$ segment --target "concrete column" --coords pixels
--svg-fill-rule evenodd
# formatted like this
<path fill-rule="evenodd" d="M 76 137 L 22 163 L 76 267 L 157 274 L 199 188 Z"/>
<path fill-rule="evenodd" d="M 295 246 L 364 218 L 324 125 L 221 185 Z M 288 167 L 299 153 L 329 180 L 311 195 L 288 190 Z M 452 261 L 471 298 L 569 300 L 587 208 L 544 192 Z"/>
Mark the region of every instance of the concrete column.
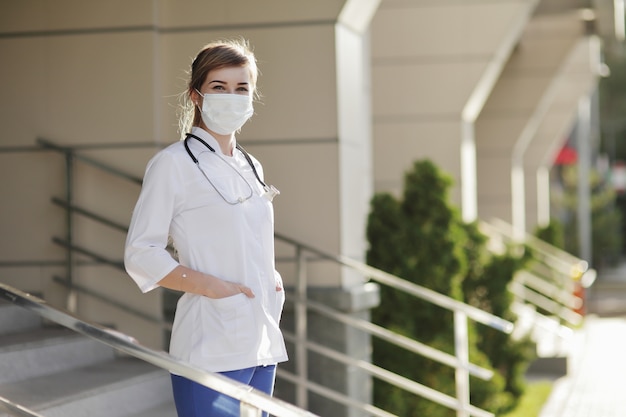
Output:
<path fill-rule="evenodd" d="M 537 225 L 544 226 L 549 223 L 549 180 L 547 171 L 552 167 L 556 156 L 576 122 L 577 114 L 577 100 L 588 95 L 593 89 L 602 70 L 599 60 L 600 54 L 599 40 L 594 37 L 586 37 L 580 39 L 572 49 L 548 88 L 546 88 L 542 102 L 548 101 L 542 114 L 536 116 L 540 119 L 536 125 L 534 136 L 529 144 L 525 153 L 523 162 L 525 182 L 524 192 L 526 196 L 524 230 L 531 233 Z M 600 136 L 591 133 L 591 138 Z"/>
<path fill-rule="evenodd" d="M 554 156 L 571 128 L 575 117 L 578 100 L 590 90 L 597 77 L 595 68 L 596 40 L 586 35 L 580 15 L 574 10 L 566 10 L 558 13 L 534 15 L 520 38 L 519 46 L 508 61 L 477 123 L 478 181 L 479 217 L 488 220 L 495 217 L 512 223 L 517 237 L 521 239 L 525 233 L 533 231 L 538 221 L 538 204 L 545 203 L 545 187 L 538 189 L 538 170 L 551 167 Z M 543 201 L 539 201 L 538 190 L 542 190 Z"/>
<path fill-rule="evenodd" d="M 580 99 L 578 107 L 578 115 L 576 129 L 576 140 L 579 158 L 578 159 L 578 217 L 580 257 L 588 262 L 592 264 L 591 210 L 590 170 L 591 166 L 591 101 L 589 96 L 585 96 Z"/>
<path fill-rule="evenodd" d="M 383 1 L 372 23 L 374 152 L 375 189 L 400 195 L 402 191 L 404 175 L 416 160 L 429 159 L 453 178 L 454 184 L 450 194 L 452 202 L 460 206 L 464 221 L 474 221 L 480 213 L 480 161 L 477 157 L 480 138 L 476 123 L 537 2 L 536 0 L 468 1 L 437 1 L 417 0 L 409 2 Z"/>
<path fill-rule="evenodd" d="M 378 0 L 351 0 L 344 3 L 334 27 L 320 28 L 329 43 L 312 45 L 321 59 L 299 67 L 296 74 L 301 81 L 312 83 L 318 102 L 306 103 L 311 110 L 308 114 L 314 125 L 312 131 L 327 136 L 307 136 L 286 141 L 281 146 L 293 160 L 292 171 L 278 171 L 287 188 L 285 202 L 277 202 L 277 217 L 286 216 L 287 222 L 277 221 L 278 230 L 332 253 L 340 253 L 362 261 L 366 248 L 366 223 L 372 191 L 370 54 L 369 49 L 369 23 L 378 5 Z M 307 298 L 354 317 L 369 320 L 370 309 L 378 305 L 378 286 L 366 283 L 361 275 L 331 262 L 321 260 L 307 263 L 306 270 L 308 281 Z M 306 361 L 308 380 L 342 395 L 359 404 L 370 404 L 372 400 L 372 379 L 370 375 L 354 367 L 309 350 Z M 308 311 L 307 320 L 307 339 L 352 358 L 369 362 L 371 358 L 371 340 L 368 334 L 325 316 Z M 305 400 L 309 410 L 324 416 L 366 417 L 365 412 L 325 398 L 309 390 Z M 293 384 L 278 380 L 276 395 L 295 403 L 301 398 Z M 295 310 L 289 305 L 283 315 L 282 327 L 295 333 Z M 295 373 L 299 366 L 295 346 L 290 346 L 291 361 L 280 366 Z M 327 83 L 319 83 L 319 64 L 326 66 Z M 284 164 L 284 155 L 269 155 L 278 166 Z M 278 267 L 290 272 L 290 264 L 279 262 Z M 292 285 L 294 274 L 287 272 L 287 284 Z M 270 148 L 279 146 L 259 147 L 260 152 Z"/>

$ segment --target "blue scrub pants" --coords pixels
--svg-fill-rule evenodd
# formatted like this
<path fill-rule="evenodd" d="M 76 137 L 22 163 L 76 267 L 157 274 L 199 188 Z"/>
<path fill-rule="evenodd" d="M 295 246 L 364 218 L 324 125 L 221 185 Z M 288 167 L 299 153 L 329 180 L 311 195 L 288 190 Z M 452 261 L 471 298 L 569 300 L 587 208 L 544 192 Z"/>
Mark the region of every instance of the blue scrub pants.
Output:
<path fill-rule="evenodd" d="M 178 417 L 240 417 L 240 410 L 239 401 L 181 376 L 171 374 L 174 398 Z M 219 373 L 225 376 L 253 387 L 270 395 L 273 393 L 276 371 L 276 365 L 269 365 Z M 263 417 L 268 417 L 268 413 L 263 412 Z"/>

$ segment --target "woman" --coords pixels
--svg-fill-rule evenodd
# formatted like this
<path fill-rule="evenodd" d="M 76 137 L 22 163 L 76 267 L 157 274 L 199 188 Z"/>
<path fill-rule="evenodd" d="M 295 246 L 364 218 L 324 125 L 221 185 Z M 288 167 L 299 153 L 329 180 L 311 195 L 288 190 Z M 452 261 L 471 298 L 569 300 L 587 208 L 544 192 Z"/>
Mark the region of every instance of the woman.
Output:
<path fill-rule="evenodd" d="M 244 41 L 222 41 L 206 45 L 192 63 L 190 80 L 185 95 L 187 111 L 181 120 L 191 120 L 191 130 L 183 140 L 160 151 L 148 163 L 141 192 L 134 211 L 126 243 L 125 264 L 127 271 L 144 293 L 159 286 L 184 292 L 177 305 L 170 345 L 171 355 L 205 370 L 218 372 L 270 394 L 273 390 L 276 364 L 288 359 L 279 324 L 284 298 L 281 277 L 275 269 L 274 256 L 272 199 L 279 191 L 264 183 L 261 164 L 236 143 L 235 135 L 253 113 L 252 101 L 256 94 L 257 68 L 254 56 Z M 179 417 L 220 416 L 239 416 L 239 402 L 181 376 L 172 375 L 173 392 Z M 176 251 L 176 260 L 166 249 L 170 238 Z"/>

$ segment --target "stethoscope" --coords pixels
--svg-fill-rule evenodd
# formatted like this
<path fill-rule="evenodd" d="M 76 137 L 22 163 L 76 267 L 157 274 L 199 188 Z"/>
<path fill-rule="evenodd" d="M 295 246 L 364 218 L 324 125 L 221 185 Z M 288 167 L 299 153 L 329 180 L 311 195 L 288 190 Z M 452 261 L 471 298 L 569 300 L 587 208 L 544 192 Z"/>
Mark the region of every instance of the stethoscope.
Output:
<path fill-rule="evenodd" d="M 217 153 L 214 148 L 201 138 L 191 133 L 187 133 L 184 142 L 184 147 L 194 163 L 205 178 L 225 202 L 231 205 L 241 204 L 249 199 L 253 196 L 254 192 L 252 187 L 239 171 Z M 192 138 L 196 139 L 209 149 L 210 151 L 237 173 L 242 180 L 248 185 L 250 192 L 246 197 L 240 197 L 233 201 L 226 198 L 214 184 L 201 167 L 198 160 L 191 151 L 187 141 Z M 280 194 L 279 190 L 272 185 L 268 185 L 262 181 L 257 171 L 251 158 L 245 149 L 238 144 L 236 144 L 236 148 L 242 153 L 248 163 L 251 167 L 256 178 L 261 185 L 264 191 L 263 196 L 271 202 L 275 196 Z"/>

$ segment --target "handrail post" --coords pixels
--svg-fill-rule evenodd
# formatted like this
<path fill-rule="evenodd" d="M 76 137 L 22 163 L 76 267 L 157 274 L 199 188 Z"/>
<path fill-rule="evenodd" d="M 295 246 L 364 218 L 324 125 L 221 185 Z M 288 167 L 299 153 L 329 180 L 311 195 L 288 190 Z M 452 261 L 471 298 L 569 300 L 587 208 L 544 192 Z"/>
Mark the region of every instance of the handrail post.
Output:
<path fill-rule="evenodd" d="M 71 247 L 67 249 L 66 258 L 66 267 L 67 281 L 69 290 L 66 301 L 66 306 L 67 310 L 75 314 L 77 310 L 77 293 L 73 287 L 74 258 L 71 246 L 73 239 L 73 216 L 72 211 L 68 209 L 66 212 L 66 238 Z M 66 200 L 69 206 L 73 201 L 74 156 L 71 150 L 65 150 L 66 178 Z"/>
<path fill-rule="evenodd" d="M 456 392 L 459 405 L 457 412 L 457 417 L 469 417 L 470 395 L 470 385 L 468 368 L 469 363 L 468 319 L 466 314 L 459 310 L 454 310 L 454 326 L 455 354 L 459 362 L 455 371 Z"/>
<path fill-rule="evenodd" d="M 296 389 L 296 405 L 303 409 L 308 409 L 308 392 L 306 384 L 308 377 L 308 365 L 307 350 L 305 342 L 307 339 L 307 307 L 305 303 L 307 292 L 306 260 L 303 247 L 299 245 L 296 247 L 297 265 L 296 288 L 295 312 L 294 310 L 296 341 L 295 349 L 296 357 L 296 370 L 298 377 L 298 383 Z"/>

